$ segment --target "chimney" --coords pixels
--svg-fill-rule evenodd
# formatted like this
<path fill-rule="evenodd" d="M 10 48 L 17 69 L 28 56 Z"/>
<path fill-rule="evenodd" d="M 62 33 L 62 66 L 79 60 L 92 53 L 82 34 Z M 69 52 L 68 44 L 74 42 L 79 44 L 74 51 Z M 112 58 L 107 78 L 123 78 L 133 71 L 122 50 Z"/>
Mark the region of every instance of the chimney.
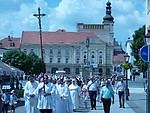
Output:
<path fill-rule="evenodd" d="M 8 37 L 8 41 L 11 41 L 11 37 L 9 35 Z"/>

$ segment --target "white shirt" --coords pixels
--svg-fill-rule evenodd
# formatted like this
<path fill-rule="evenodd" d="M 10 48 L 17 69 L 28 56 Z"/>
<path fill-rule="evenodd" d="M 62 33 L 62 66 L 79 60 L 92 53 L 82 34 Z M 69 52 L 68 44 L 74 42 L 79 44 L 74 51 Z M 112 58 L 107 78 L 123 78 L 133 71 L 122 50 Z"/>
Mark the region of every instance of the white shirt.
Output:
<path fill-rule="evenodd" d="M 125 91 L 125 87 L 126 87 L 124 82 L 119 81 L 116 86 L 117 90 L 121 92 Z"/>
<path fill-rule="evenodd" d="M 98 85 L 96 81 L 93 81 L 93 84 L 92 81 L 89 81 L 87 85 L 87 86 L 89 89 L 89 91 L 97 91 Z"/>

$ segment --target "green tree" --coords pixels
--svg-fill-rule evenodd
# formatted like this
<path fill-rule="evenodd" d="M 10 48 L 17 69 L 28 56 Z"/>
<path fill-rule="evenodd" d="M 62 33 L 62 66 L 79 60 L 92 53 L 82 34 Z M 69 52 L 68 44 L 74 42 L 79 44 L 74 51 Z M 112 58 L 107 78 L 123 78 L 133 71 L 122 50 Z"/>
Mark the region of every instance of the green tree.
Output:
<path fill-rule="evenodd" d="M 13 50 L 9 51 L 5 53 L 4 52 L 3 61 L 4 62 L 15 67 L 20 69 L 26 73 L 27 74 L 38 74 L 42 72 L 42 62 L 40 58 L 36 55 L 33 53 L 28 54 L 30 55 L 26 55 L 24 52 L 16 50 Z"/>
<path fill-rule="evenodd" d="M 31 61 L 31 66 L 32 64 L 30 72 L 33 74 L 38 74 L 42 72 L 42 62 L 41 58 L 40 58 L 33 52 L 32 51 L 29 55 L 29 57 Z M 44 73 L 45 71 L 45 62 L 44 64 Z"/>
<path fill-rule="evenodd" d="M 145 45 L 145 38 L 144 40 L 145 36 L 145 25 L 143 26 L 134 32 L 133 37 L 132 35 L 133 39 L 133 42 L 131 44 L 132 53 L 131 53 L 133 57 L 137 60 L 134 62 L 134 65 L 138 66 L 138 68 L 139 68 L 141 72 L 145 72 L 147 69 L 147 63 L 142 60 L 139 55 L 139 52 L 141 48 Z"/>

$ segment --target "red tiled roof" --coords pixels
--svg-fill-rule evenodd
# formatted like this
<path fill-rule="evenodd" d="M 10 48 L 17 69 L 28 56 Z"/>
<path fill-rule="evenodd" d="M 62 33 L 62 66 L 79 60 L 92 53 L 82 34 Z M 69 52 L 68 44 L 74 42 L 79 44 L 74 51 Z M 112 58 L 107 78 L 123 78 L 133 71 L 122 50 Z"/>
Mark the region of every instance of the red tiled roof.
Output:
<path fill-rule="evenodd" d="M 114 62 L 118 62 L 123 63 L 124 61 L 124 55 L 126 54 L 119 54 L 114 56 L 113 55 L 113 60 Z"/>
<path fill-rule="evenodd" d="M 0 48 L 7 48 L 11 49 L 14 48 L 19 49 L 20 47 L 20 38 L 10 38 L 10 36 L 9 36 L 1 40 L 0 41 Z M 11 41 L 12 42 L 14 43 L 14 46 L 10 46 Z"/>
<path fill-rule="evenodd" d="M 69 44 L 77 42 L 81 42 L 85 41 L 85 39 L 89 36 L 97 36 L 94 33 L 90 32 L 66 32 L 65 30 L 61 29 L 55 32 L 42 32 L 42 40 L 43 44 Z M 20 43 L 25 44 L 40 44 L 40 41 L 39 32 L 33 31 L 23 31 L 22 36 L 22 42 Z"/>

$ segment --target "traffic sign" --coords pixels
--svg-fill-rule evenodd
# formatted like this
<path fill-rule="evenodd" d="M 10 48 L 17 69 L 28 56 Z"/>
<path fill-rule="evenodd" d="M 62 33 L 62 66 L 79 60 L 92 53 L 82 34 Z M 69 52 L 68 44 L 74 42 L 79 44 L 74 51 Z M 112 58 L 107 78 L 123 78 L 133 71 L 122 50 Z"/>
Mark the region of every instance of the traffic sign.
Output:
<path fill-rule="evenodd" d="M 116 69 L 116 71 L 120 73 L 121 71 L 122 73 L 122 67 L 120 66 L 119 65 Z"/>
<path fill-rule="evenodd" d="M 141 59 L 145 61 L 146 62 L 150 62 L 150 45 L 147 45 L 143 46 L 140 50 L 140 55 Z"/>

